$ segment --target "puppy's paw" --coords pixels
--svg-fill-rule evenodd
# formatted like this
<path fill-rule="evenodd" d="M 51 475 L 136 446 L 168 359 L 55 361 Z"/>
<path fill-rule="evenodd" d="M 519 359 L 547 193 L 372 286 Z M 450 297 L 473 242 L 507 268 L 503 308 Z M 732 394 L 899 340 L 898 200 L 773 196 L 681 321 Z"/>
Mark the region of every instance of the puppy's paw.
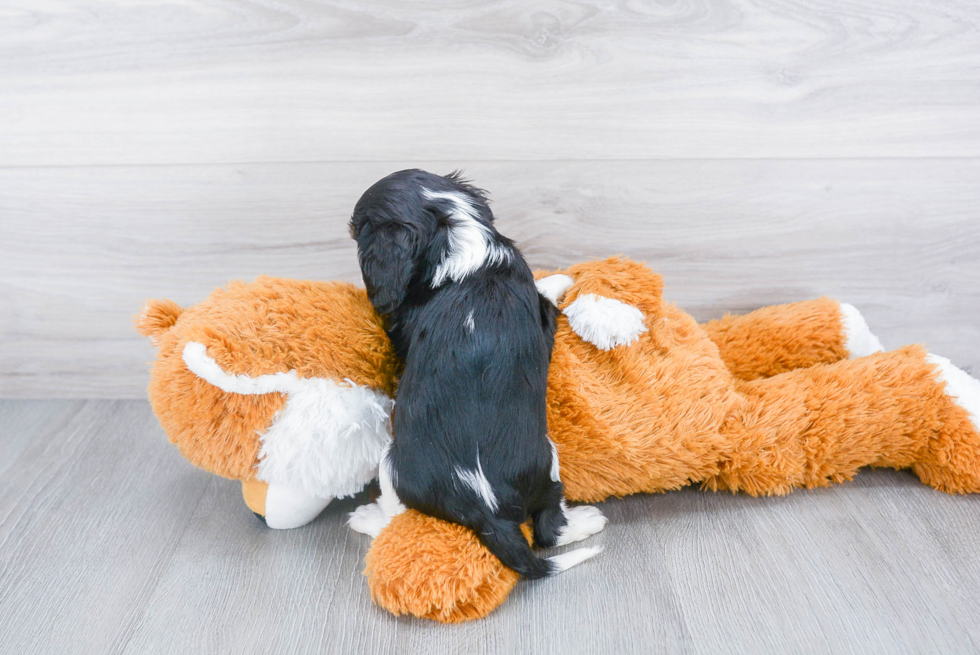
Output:
<path fill-rule="evenodd" d="M 378 536 L 383 528 L 387 526 L 390 518 L 383 510 L 379 503 L 375 502 L 359 507 L 351 513 L 347 523 L 351 529 L 357 532 L 371 536 L 373 538 Z"/>
<path fill-rule="evenodd" d="M 565 509 L 566 526 L 562 530 L 556 545 L 561 546 L 583 540 L 603 530 L 608 520 L 599 509 L 592 506 L 576 506 Z"/>

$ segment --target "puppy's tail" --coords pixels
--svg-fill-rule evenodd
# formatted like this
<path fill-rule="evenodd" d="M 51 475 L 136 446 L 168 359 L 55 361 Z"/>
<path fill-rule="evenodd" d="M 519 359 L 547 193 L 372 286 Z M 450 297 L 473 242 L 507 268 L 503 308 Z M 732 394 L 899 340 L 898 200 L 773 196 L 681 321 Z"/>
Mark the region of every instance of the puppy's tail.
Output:
<path fill-rule="evenodd" d="M 581 548 L 548 558 L 539 558 L 534 555 L 527 540 L 524 535 L 519 524 L 495 517 L 486 517 L 483 528 L 478 533 L 481 542 L 505 565 L 528 579 L 534 579 L 553 576 L 589 559 L 602 551 L 602 546 Z"/>

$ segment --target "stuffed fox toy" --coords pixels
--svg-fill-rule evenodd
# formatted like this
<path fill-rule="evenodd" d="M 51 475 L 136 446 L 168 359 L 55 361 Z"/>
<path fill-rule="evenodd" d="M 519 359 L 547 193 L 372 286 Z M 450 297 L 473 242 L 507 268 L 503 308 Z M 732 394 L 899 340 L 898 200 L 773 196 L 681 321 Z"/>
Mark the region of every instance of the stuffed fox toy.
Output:
<path fill-rule="evenodd" d="M 536 275 L 540 291 L 561 309 L 549 375 L 547 424 L 558 453 L 560 475 L 568 500 L 590 502 L 641 492 L 661 492 L 696 483 L 707 489 L 769 495 L 850 480 L 863 466 L 909 468 L 926 484 L 949 493 L 980 492 L 980 383 L 947 361 L 914 345 L 885 353 L 855 308 L 827 298 L 766 308 L 701 324 L 662 298 L 662 277 L 630 259 L 612 258 Z M 246 504 L 272 527 L 296 527 L 313 519 L 332 498 L 355 493 L 373 478 L 387 440 L 399 366 L 364 291 L 343 283 L 317 283 L 261 278 L 250 284 L 234 283 L 186 311 L 167 301 L 151 301 L 137 320 L 139 332 L 154 339 L 159 349 L 149 388 L 151 403 L 169 437 L 192 463 L 219 475 L 242 481 Z M 503 601 L 518 577 L 493 557 L 470 531 L 382 500 L 354 512 L 351 527 L 376 537 L 366 557 L 366 574 L 375 602 L 391 611 L 453 623 L 485 616 Z"/>

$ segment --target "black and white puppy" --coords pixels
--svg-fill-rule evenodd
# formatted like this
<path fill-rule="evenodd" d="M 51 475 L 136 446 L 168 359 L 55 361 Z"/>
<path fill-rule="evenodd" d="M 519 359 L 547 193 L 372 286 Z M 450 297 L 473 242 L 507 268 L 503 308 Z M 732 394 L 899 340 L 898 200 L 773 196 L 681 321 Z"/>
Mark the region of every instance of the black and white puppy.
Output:
<path fill-rule="evenodd" d="M 392 173 L 369 188 L 357 203 L 350 222 L 364 281 L 375 310 L 387 317 L 387 331 L 404 366 L 398 389 L 393 422 L 395 438 L 379 465 L 382 497 L 375 509 L 357 513 L 351 519 L 353 529 L 375 534 L 405 506 L 473 529 L 485 546 L 507 566 L 530 579 L 558 573 L 598 553 L 600 548 L 584 548 L 547 559 L 535 558 L 519 526 L 531 517 L 536 544 L 546 547 L 568 544 L 600 531 L 606 520 L 596 508 L 565 506 L 556 449 L 547 436 L 546 411 L 547 378 L 558 309 L 537 292 L 532 273 L 513 243 L 496 231 L 485 193 L 455 175 L 439 176 L 417 169 Z"/>

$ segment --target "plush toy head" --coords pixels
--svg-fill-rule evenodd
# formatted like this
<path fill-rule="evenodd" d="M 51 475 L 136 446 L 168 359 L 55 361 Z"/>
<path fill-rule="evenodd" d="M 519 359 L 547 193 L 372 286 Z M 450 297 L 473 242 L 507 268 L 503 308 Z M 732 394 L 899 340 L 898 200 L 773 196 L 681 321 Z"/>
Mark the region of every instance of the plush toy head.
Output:
<path fill-rule="evenodd" d="M 150 301 L 136 320 L 138 330 L 155 343 L 160 351 L 152 369 L 149 390 L 151 404 L 169 438 L 193 464 L 218 475 L 243 481 L 249 507 L 266 517 L 271 527 L 293 527 L 311 520 L 331 498 L 355 493 L 374 477 L 380 454 L 390 439 L 390 415 L 396 380 L 396 359 L 380 322 L 363 291 L 343 282 L 315 283 L 261 277 L 252 283 L 234 282 L 186 310 L 168 300 Z"/>

